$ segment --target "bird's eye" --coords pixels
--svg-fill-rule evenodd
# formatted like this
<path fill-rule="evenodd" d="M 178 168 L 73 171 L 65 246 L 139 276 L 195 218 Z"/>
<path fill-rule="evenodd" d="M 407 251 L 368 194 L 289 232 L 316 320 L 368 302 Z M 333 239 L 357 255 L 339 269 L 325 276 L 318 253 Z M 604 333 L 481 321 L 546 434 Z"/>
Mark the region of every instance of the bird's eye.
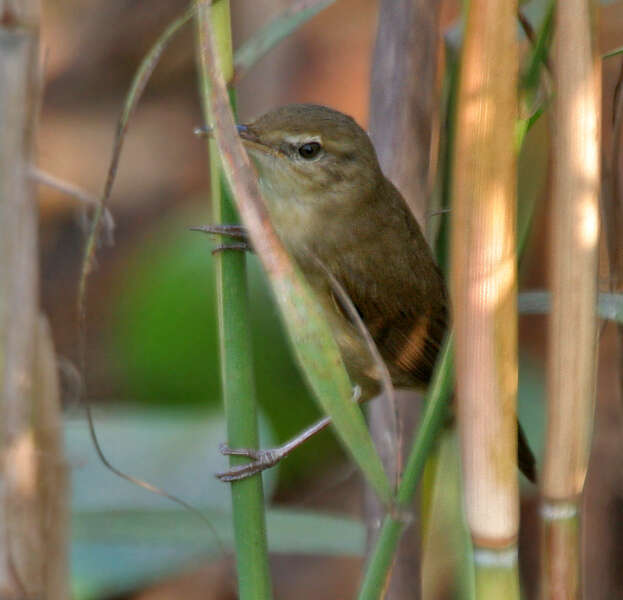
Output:
<path fill-rule="evenodd" d="M 309 142 L 302 145 L 298 148 L 298 152 L 301 157 L 307 160 L 310 160 L 314 158 L 318 155 L 322 148 L 322 146 L 317 142 Z"/>

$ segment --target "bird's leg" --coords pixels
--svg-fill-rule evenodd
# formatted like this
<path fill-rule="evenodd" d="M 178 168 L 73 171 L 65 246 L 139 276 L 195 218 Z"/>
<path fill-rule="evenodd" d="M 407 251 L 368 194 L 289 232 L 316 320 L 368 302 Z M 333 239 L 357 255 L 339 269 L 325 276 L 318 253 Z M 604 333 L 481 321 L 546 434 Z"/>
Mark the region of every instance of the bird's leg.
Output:
<path fill-rule="evenodd" d="M 240 480 L 251 476 L 275 465 L 291 453 L 294 449 L 298 447 L 314 435 L 327 427 L 331 422 L 330 417 L 325 417 L 284 444 L 274 448 L 261 450 L 247 449 L 243 448 L 237 449 L 233 449 L 224 444 L 219 445 L 219 450 L 222 454 L 230 456 L 244 456 L 253 460 L 249 463 L 232 467 L 229 470 L 215 474 L 217 478 L 224 482 L 230 482 Z"/>
<path fill-rule="evenodd" d="M 232 482 L 247 478 L 275 465 L 287 456 L 295 449 L 319 432 L 325 429 L 331 422 L 331 418 L 327 416 L 294 437 L 284 444 L 275 448 L 260 450 L 240 448 L 233 449 L 224 444 L 219 445 L 219 449 L 222 454 L 230 456 L 241 456 L 251 458 L 252 462 L 232 467 L 229 470 L 215 474 L 217 478 L 224 482 Z M 358 402 L 362 400 L 361 389 L 357 385 L 353 392 L 353 401 Z"/>
<path fill-rule="evenodd" d="M 253 251 L 252 247 L 249 241 L 247 231 L 243 226 L 235 225 L 222 224 L 220 225 L 206 225 L 189 228 L 194 231 L 199 231 L 210 234 L 229 237 L 240 241 L 233 243 L 218 245 L 212 252 L 213 254 L 224 250 L 230 250 Z"/>

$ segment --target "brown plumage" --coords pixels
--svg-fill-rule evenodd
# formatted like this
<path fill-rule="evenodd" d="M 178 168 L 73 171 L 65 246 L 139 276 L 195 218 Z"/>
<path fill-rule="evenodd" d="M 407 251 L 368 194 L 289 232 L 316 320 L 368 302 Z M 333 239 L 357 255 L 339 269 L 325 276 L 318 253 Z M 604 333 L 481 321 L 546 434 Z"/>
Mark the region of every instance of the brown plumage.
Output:
<path fill-rule="evenodd" d="M 240 128 L 240 134 L 256 163 L 263 193 L 275 229 L 307 277 L 324 307 L 351 378 L 360 385 L 367 396 L 376 395 L 380 389 L 377 367 L 360 335 L 335 297 L 320 262 L 342 285 L 365 323 L 389 369 L 394 386 L 425 388 L 430 380 L 437 355 L 448 327 L 448 296 L 443 277 L 417 223 L 398 190 L 382 173 L 372 144 L 367 134 L 349 117 L 326 107 L 311 105 L 291 105 L 279 108 Z M 519 438 L 519 464 L 526 476 L 535 479 L 534 459 L 520 431 Z"/>

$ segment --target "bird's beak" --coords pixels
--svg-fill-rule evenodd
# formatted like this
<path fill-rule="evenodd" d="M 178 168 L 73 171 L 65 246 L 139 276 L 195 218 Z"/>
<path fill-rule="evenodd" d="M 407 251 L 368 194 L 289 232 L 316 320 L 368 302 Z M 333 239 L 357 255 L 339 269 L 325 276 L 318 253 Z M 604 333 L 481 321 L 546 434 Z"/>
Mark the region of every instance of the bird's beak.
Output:
<path fill-rule="evenodd" d="M 237 129 L 240 137 L 247 150 L 253 152 L 253 151 L 268 155 L 273 155 L 277 152 L 264 142 L 261 139 L 254 130 L 250 126 L 242 124 L 238 124 Z"/>
<path fill-rule="evenodd" d="M 261 144 L 261 143 L 258 137 L 251 129 L 248 125 L 243 124 L 239 124 L 235 127 L 237 127 L 238 133 L 240 137 L 246 145 L 253 144 Z"/>

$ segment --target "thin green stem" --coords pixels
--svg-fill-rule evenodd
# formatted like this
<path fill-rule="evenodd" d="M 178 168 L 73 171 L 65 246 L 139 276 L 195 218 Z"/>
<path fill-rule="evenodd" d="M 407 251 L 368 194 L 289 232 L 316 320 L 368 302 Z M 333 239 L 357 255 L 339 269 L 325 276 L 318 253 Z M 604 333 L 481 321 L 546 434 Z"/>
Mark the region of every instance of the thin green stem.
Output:
<path fill-rule="evenodd" d="M 222 390 L 226 414 L 229 445 L 233 447 L 258 448 L 259 442 L 250 333 L 249 308 L 246 281 L 246 258 L 244 252 L 226 251 L 215 254 Z M 231 484 L 239 594 L 241 600 L 264 600 L 272 597 L 261 473 Z M 206 64 L 202 50 L 207 42 L 209 18 L 214 32 L 219 62 L 228 81 L 233 73 L 229 0 L 222 0 L 212 3 L 206 0 L 198 3 L 198 52 L 201 69 L 201 89 L 206 122 L 211 122 Z M 216 223 L 237 224 L 238 216 L 221 171 L 221 164 L 215 142 L 210 140 L 210 160 L 213 215 Z M 245 462 L 245 458 L 230 457 L 231 466 Z"/>
<path fill-rule="evenodd" d="M 453 384 L 453 364 L 452 355 L 453 349 L 452 336 L 445 343 L 431 384 L 428 391 L 425 410 L 419 425 L 398 490 L 395 510 L 385 517 L 376 545 L 370 557 L 359 594 L 359 600 L 373 600 L 381 597 L 389 575 L 396 548 L 406 524 L 418 484 L 422 476 L 427 459 L 442 426 L 446 415 L 447 400 L 451 393 Z"/>

